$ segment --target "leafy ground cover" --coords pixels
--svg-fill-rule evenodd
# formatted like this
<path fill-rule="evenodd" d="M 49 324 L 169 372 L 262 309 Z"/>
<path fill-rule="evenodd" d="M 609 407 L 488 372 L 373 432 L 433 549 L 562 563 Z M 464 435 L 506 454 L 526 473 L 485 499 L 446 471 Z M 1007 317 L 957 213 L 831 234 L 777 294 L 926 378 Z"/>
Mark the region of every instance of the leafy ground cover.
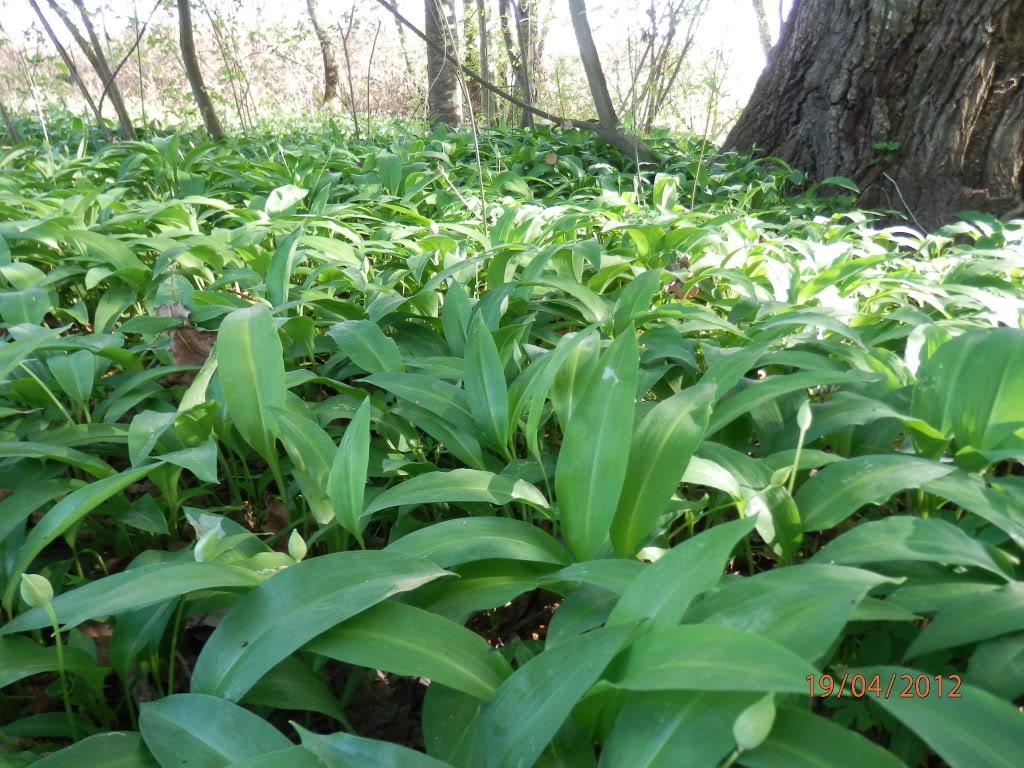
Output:
<path fill-rule="evenodd" d="M 785 165 L 718 153 L 700 142 L 659 139 L 669 164 L 641 176 L 586 135 L 549 130 L 483 133 L 414 135 L 398 127 L 361 142 L 327 127 L 215 144 L 182 133 L 95 147 L 69 123 L 55 136 L 11 149 L 0 160 L 0 376 L 0 583 L 5 622 L 0 628 L 0 765 L 181 766 L 901 766 L 1018 766 L 1024 740 L 1024 586 L 1020 559 L 1024 538 L 1024 224 L 974 215 L 929 236 L 855 208 L 849 181 L 812 186 Z"/>

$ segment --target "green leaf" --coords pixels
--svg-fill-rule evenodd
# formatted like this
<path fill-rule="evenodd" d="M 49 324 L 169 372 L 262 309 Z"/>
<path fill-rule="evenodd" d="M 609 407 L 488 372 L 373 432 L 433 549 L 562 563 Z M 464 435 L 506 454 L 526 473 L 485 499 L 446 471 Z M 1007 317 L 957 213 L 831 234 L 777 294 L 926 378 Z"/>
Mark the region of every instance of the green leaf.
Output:
<path fill-rule="evenodd" d="M 1019 394 L 1024 388 L 1024 331 L 1011 327 L 970 331 L 945 343 L 920 367 L 912 398 L 911 413 L 937 427 L 960 448 L 970 446 L 981 451 L 1014 445 L 1019 447 L 1024 440 L 1012 434 L 1024 425 L 1024 401 Z M 944 447 L 943 442 L 917 436 L 917 443 L 933 455 L 939 455 Z"/>
<path fill-rule="evenodd" d="M 370 398 L 365 398 L 349 423 L 334 455 L 327 487 L 329 497 L 339 523 L 353 536 L 360 537 L 364 522 L 364 491 L 367 479 L 370 439 Z"/>
<path fill-rule="evenodd" d="M 489 766 L 499 768 L 533 765 L 581 698 L 597 681 L 608 664 L 628 640 L 634 628 L 625 626 L 597 630 L 565 642 L 534 657 L 506 679 L 482 711 L 478 724 L 484 736 Z"/>
<path fill-rule="evenodd" d="M 906 768 L 904 763 L 885 749 L 857 733 L 841 726 L 826 718 L 800 710 L 784 708 L 777 713 L 770 735 L 757 748 L 740 755 L 739 763 L 748 768 L 860 768 L 867 766 L 882 768 Z"/>
<path fill-rule="evenodd" d="M 566 552 L 558 541 L 534 525 L 513 518 L 495 517 L 478 517 L 448 520 L 432 524 L 404 536 L 388 546 L 386 551 L 428 559 L 445 568 L 476 560 L 497 559 L 517 560 L 563 564 L 567 561 Z"/>
<path fill-rule="evenodd" d="M 710 384 L 686 389 L 659 403 L 648 412 L 635 431 L 629 453 L 629 459 L 622 491 L 611 529 L 611 539 L 619 556 L 632 556 L 656 524 L 679 484 L 693 454 L 703 437 L 709 420 L 714 389 Z"/>
<path fill-rule="evenodd" d="M 936 695 L 904 697 L 867 697 L 874 703 L 908 727 L 952 768 L 1016 768 L 1020 762 L 1021 746 L 1024 742 L 1024 720 L 1015 706 L 981 689 L 966 684 L 959 687 L 960 698 L 950 698 L 948 688 L 942 696 Z M 907 673 L 915 679 L 921 674 L 935 682 L 934 677 L 913 669 L 888 666 L 875 668 L 849 669 L 850 675 L 862 674 L 868 677 L 878 674 L 884 680 Z"/>
<path fill-rule="evenodd" d="M 748 518 L 717 525 L 671 548 L 657 561 L 643 570 L 627 587 L 609 617 L 609 625 L 634 622 L 647 618 L 658 624 L 678 624 L 694 598 L 715 586 L 721 577 L 731 553 L 739 541 L 753 530 L 755 521 Z"/>
<path fill-rule="evenodd" d="M 619 336 L 600 358 L 597 369 L 591 376 L 579 405 L 568 424 L 563 424 L 564 437 L 556 466 L 555 481 L 559 518 L 568 547 L 577 560 L 594 559 L 604 544 L 617 507 L 627 468 L 628 454 L 623 445 L 624 436 L 631 434 L 635 408 L 634 404 L 638 371 L 638 351 L 635 333 L 631 331 Z"/>
<path fill-rule="evenodd" d="M 373 739 L 364 738 L 341 732 L 330 735 L 321 735 L 313 733 L 294 723 L 292 724 L 301 737 L 303 747 L 314 753 L 326 768 L 450 768 L 447 764 L 403 746 Z"/>
<path fill-rule="evenodd" d="M 504 455 L 508 453 L 509 419 L 508 394 L 502 363 L 491 333 L 478 312 L 472 321 L 465 349 L 465 389 L 469 407 L 486 443 Z"/>
<path fill-rule="evenodd" d="M 348 320 L 331 326 L 328 332 L 345 355 L 361 369 L 370 373 L 401 373 L 404 369 L 402 354 L 396 342 L 384 334 L 376 323 L 368 320 Z"/>
<path fill-rule="evenodd" d="M 53 308 L 49 294 L 44 288 L 33 286 L 21 290 L 0 292 L 0 317 L 5 323 L 13 325 L 23 323 L 33 325 L 41 325 L 47 313 L 51 312 Z"/>
<path fill-rule="evenodd" d="M 239 587 L 243 588 L 256 587 L 264 578 L 253 571 L 237 566 L 218 563 L 180 562 L 176 563 L 154 563 L 137 567 L 96 580 L 59 595 L 53 601 L 52 606 L 62 626 L 74 627 L 90 619 L 106 616 L 111 616 L 157 604 L 174 597 L 198 590 Z M 47 627 L 51 624 L 44 610 L 38 608 L 27 611 L 0 628 L 0 635 Z"/>
<path fill-rule="evenodd" d="M 625 332 L 638 316 L 650 310 L 652 299 L 660 286 L 660 270 L 648 270 L 641 273 L 630 281 L 622 290 L 616 302 L 613 314 L 613 327 L 616 335 Z"/>
<path fill-rule="evenodd" d="M 468 407 L 464 392 L 460 389 L 446 382 L 440 381 L 424 375 L 404 373 L 381 373 L 366 377 L 363 381 L 386 390 L 449 421 L 455 426 L 471 434 L 476 432 L 476 426 Z"/>
<path fill-rule="evenodd" d="M 289 768 L 324 768 L 324 764 L 310 751 L 303 747 L 295 746 L 231 763 L 229 768 L 281 768 L 285 766 Z"/>
<path fill-rule="evenodd" d="M 291 278 L 297 262 L 299 254 L 297 247 L 299 239 L 303 234 L 303 228 L 300 226 L 281 239 L 269 264 L 267 271 L 266 283 L 267 287 L 267 300 L 275 307 L 287 302 Z"/>
<path fill-rule="evenodd" d="M 445 502 L 482 502 L 498 505 L 506 505 L 516 500 L 543 509 L 547 509 L 547 501 L 535 487 L 525 481 L 484 471 L 467 469 L 456 470 L 431 472 L 408 479 L 379 494 L 367 507 L 364 514 L 369 515 L 390 507 Z"/>
<path fill-rule="evenodd" d="M 886 502 L 896 492 L 909 488 L 916 488 L 953 472 L 955 467 L 909 455 L 893 454 L 860 456 L 826 466 L 803 483 L 794 497 L 806 530 L 810 531 L 827 529 L 845 520 L 863 506 L 870 503 L 879 504 Z"/>
<path fill-rule="evenodd" d="M 306 646 L 306 650 L 341 661 L 404 676 L 422 677 L 487 701 L 511 671 L 507 662 L 478 635 L 453 621 L 413 606 L 391 601 L 384 601 L 322 634 Z"/>
<path fill-rule="evenodd" d="M 1012 582 L 999 590 L 983 594 L 966 596 L 952 601 L 941 608 L 935 617 L 924 626 L 904 655 L 905 660 L 935 651 L 967 644 L 1019 631 L 1024 630 L 1024 583 Z"/>
<path fill-rule="evenodd" d="M 290 656 L 272 669 L 258 681 L 242 700 L 244 704 L 263 706 L 273 709 L 295 710 L 321 713 L 339 722 L 345 722 L 344 714 L 335 693 L 329 688 L 325 679 L 297 657 Z"/>
<path fill-rule="evenodd" d="M 271 428 L 269 411 L 271 407 L 283 408 L 285 399 L 285 374 L 282 347 L 271 313 L 265 305 L 257 304 L 250 307 L 236 310 L 222 320 L 215 348 L 221 386 L 228 412 L 235 427 L 245 440 L 272 466 L 277 465 L 277 452 Z"/>
<path fill-rule="evenodd" d="M 952 524 L 936 518 L 923 519 L 906 516 L 897 516 L 861 524 L 835 539 L 817 552 L 811 560 L 816 562 L 858 565 L 862 564 L 897 561 L 927 562 L 978 567 L 1006 579 L 1007 575 L 981 542 L 974 539 Z"/>
<path fill-rule="evenodd" d="M 753 699 L 752 694 L 717 692 L 670 691 L 633 694 L 621 708 L 610 735 L 602 748 L 601 768 L 625 766 L 632 768 L 676 768 L 680 766 L 717 766 L 733 747 L 732 722 Z"/>
<path fill-rule="evenodd" d="M 441 318 L 444 335 L 452 355 L 461 357 L 464 351 L 471 313 L 471 307 L 465 290 L 459 282 L 453 279 L 444 295 L 443 304 L 441 310 Z"/>
<path fill-rule="evenodd" d="M 775 642 L 753 634 L 716 626 L 686 625 L 652 628 L 637 638 L 609 669 L 607 678 L 613 686 L 631 690 L 703 690 L 726 691 L 807 692 L 806 676 L 817 673 L 812 666 Z"/>
<path fill-rule="evenodd" d="M 32 529 L 19 549 L 12 566 L 3 599 L 4 608 L 10 613 L 13 603 L 14 593 L 21 575 L 31 564 L 39 553 L 59 536 L 81 520 L 99 505 L 132 484 L 141 480 L 156 468 L 162 466 L 161 461 L 108 477 L 97 481 L 73 491 L 52 507 Z"/>
<path fill-rule="evenodd" d="M 399 195 L 402 179 L 402 163 L 401 158 L 397 155 L 392 153 L 382 152 L 377 155 L 376 160 L 378 175 L 382 185 L 388 193 L 395 196 Z"/>
<path fill-rule="evenodd" d="M 289 748 L 292 744 L 279 731 L 255 714 L 221 698 L 192 693 L 171 695 L 159 700 L 143 704 L 140 709 L 139 728 L 146 745 L 163 768 L 223 768 L 236 761 L 265 753 Z"/>
<path fill-rule="evenodd" d="M 74 403 L 84 408 L 88 402 L 93 389 L 96 371 L 95 355 L 88 350 L 83 349 L 69 354 L 52 356 L 47 359 L 47 365 L 60 387 Z"/>
<path fill-rule="evenodd" d="M 263 207 L 264 212 L 273 217 L 293 214 L 300 201 L 307 196 L 308 191 L 291 184 L 277 187 L 270 192 Z"/>
<path fill-rule="evenodd" d="M 92 768 L 163 768 L 153 758 L 139 734 L 134 732 L 108 732 L 91 736 L 32 763 L 33 768 L 78 768 L 85 766 Z"/>
<path fill-rule="evenodd" d="M 100 459 L 73 448 L 52 443 L 43 443 L 27 441 L 17 442 L 0 442 L 0 457 L 7 458 L 21 457 L 47 459 L 61 462 L 82 470 L 100 479 L 110 477 L 115 474 L 114 469 L 106 462 Z"/>
<path fill-rule="evenodd" d="M 35 350 L 56 340 L 61 332 L 57 330 L 44 330 L 35 329 L 31 334 L 20 337 L 13 341 L 5 341 L 0 347 L 0 380 L 6 379 L 11 372 L 27 357 L 32 354 Z"/>
<path fill-rule="evenodd" d="M 238 700 L 269 670 L 307 642 L 328 629 L 394 594 L 410 590 L 447 574 L 429 561 L 374 551 L 337 553 L 305 560 L 275 575 L 235 603 L 206 643 L 196 662 L 192 678 L 192 691 Z"/>
<path fill-rule="evenodd" d="M 59 667 L 56 646 L 42 646 L 28 637 L 0 637 L 0 689 L 27 677 L 42 673 L 58 671 Z M 64 668 L 71 673 L 94 671 L 98 668 L 96 662 L 84 651 L 68 646 L 64 651 Z"/>

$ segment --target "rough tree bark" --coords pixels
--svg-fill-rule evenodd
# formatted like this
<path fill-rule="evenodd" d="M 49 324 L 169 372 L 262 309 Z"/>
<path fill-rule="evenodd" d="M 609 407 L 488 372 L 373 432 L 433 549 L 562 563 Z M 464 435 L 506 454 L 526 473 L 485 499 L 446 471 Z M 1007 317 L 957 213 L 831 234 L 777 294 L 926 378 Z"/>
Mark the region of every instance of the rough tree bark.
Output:
<path fill-rule="evenodd" d="M 765 6 L 763 0 L 752 0 L 755 14 L 758 25 L 759 38 L 764 52 L 766 61 L 770 61 L 772 56 L 773 44 Z"/>
<path fill-rule="evenodd" d="M 340 101 L 340 74 L 332 43 L 329 35 L 319 22 L 317 7 L 317 0 L 307 0 L 307 6 L 309 17 L 320 47 L 324 70 L 324 93 L 323 100 L 324 104 L 333 107 Z"/>
<path fill-rule="evenodd" d="M 429 42 L 427 49 L 428 107 L 430 122 L 442 122 L 454 127 L 461 125 L 463 117 L 462 106 L 462 97 L 457 69 L 445 55 L 447 53 L 458 61 L 458 25 L 456 19 L 455 0 L 424 0 L 425 22 L 424 32 Z"/>
<path fill-rule="evenodd" d="M 521 100 L 530 106 L 534 105 L 533 90 L 530 74 L 529 53 L 529 7 L 524 25 L 520 7 L 511 0 L 499 0 L 498 5 L 500 27 L 508 59 Z M 533 125 L 532 113 L 527 109 L 523 109 L 520 122 L 521 127 L 528 127 Z M 513 38 L 512 29 L 516 29 L 516 39 Z"/>
<path fill-rule="evenodd" d="M 655 162 L 654 155 L 644 142 L 625 133 L 622 128 L 611 99 L 588 19 L 585 0 L 569 0 L 570 14 L 582 61 L 598 117 L 598 122 L 601 129 L 598 133 L 603 139 L 627 155 L 641 162 Z"/>
<path fill-rule="evenodd" d="M 906 210 L 924 226 L 935 228 L 959 210 L 980 208 L 1000 215 L 1024 206 L 1024 22 L 1024 0 L 903 0 L 797 0 L 775 49 L 773 59 L 760 78 L 752 98 L 724 144 L 728 149 L 757 149 L 782 158 L 818 178 L 841 175 L 855 179 L 864 191 L 861 204 Z"/>
<path fill-rule="evenodd" d="M 183 62 L 189 82 L 207 131 L 211 138 L 218 142 L 224 139 L 224 132 L 204 82 L 195 49 L 191 13 L 190 0 L 177 0 L 177 5 L 179 20 L 179 41 Z"/>

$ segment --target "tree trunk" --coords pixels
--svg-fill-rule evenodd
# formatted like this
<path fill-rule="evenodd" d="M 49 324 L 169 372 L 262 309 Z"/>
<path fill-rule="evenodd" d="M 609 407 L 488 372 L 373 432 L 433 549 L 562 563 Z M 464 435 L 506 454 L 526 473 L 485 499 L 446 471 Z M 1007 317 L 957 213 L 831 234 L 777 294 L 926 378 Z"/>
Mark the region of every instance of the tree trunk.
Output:
<path fill-rule="evenodd" d="M 424 0 L 425 20 L 425 36 L 434 44 L 427 47 L 428 106 L 430 122 L 442 122 L 454 127 L 460 126 L 463 118 L 461 92 L 457 68 L 438 50 L 447 52 L 458 60 L 458 26 L 456 21 L 455 0 Z"/>
<path fill-rule="evenodd" d="M 339 70 L 330 36 L 320 23 L 317 14 L 317 0 L 307 0 L 307 7 L 311 23 L 318 41 L 322 55 L 324 70 L 324 92 L 323 101 L 325 105 L 334 106 L 340 101 L 340 77 Z"/>
<path fill-rule="evenodd" d="M 0 102 L 0 115 L 13 144 L 17 144 L 21 142 L 22 138 L 11 116 L 3 102 Z"/>
<path fill-rule="evenodd" d="M 770 61 L 773 48 L 773 44 L 765 7 L 764 0 L 752 0 L 755 14 L 758 24 L 758 28 L 760 40 L 765 56 L 766 61 Z"/>
<path fill-rule="evenodd" d="M 533 79 L 531 75 L 532 49 L 532 0 L 519 0 L 514 5 L 520 51 L 520 66 L 524 92 L 526 96 L 524 100 L 531 104 L 535 102 Z M 532 127 L 534 123 L 532 114 L 527 111 L 523 111 L 519 127 Z"/>
<path fill-rule="evenodd" d="M 204 82 L 195 49 L 191 15 L 190 0 L 177 0 L 177 5 L 179 20 L 179 40 L 182 59 L 191 88 L 208 134 L 216 141 L 224 140 L 224 132 Z"/>
<path fill-rule="evenodd" d="M 135 140 L 135 131 L 115 76 L 109 66 L 101 43 L 82 0 L 72 0 L 78 10 L 88 35 L 93 52 L 92 62 L 116 113 L 123 136 L 129 140 Z M 84 41 L 77 35 L 80 45 L 84 45 Z M 71 30 L 72 26 L 65 17 L 65 22 Z M 99 102 L 102 108 L 102 95 Z"/>
<path fill-rule="evenodd" d="M 481 76 L 484 81 L 490 82 L 492 78 L 490 67 L 490 60 L 486 0 L 476 0 L 478 28 L 478 46 Z M 484 119 L 489 122 L 493 118 L 494 108 L 492 95 L 486 90 L 482 90 L 482 106 Z"/>
<path fill-rule="evenodd" d="M 598 133 L 603 139 L 630 157 L 640 162 L 655 162 L 653 154 L 644 142 L 627 134 L 622 130 L 611 99 L 588 19 L 585 0 L 569 0 L 570 14 L 582 61 L 598 117 L 599 125 L 601 129 Z"/>
<path fill-rule="evenodd" d="M 465 51 L 463 59 L 465 66 L 478 73 L 480 72 L 479 44 L 478 37 L 477 0 L 462 0 L 463 8 L 463 36 Z M 482 111 L 482 104 L 483 90 L 478 82 L 471 80 L 466 83 L 468 94 L 468 106 L 475 114 L 480 115 Z"/>
<path fill-rule="evenodd" d="M 748 150 L 756 148 L 787 161 L 818 178 L 841 175 L 855 179 L 863 188 L 862 204 L 905 210 L 925 227 L 936 227 L 958 210 L 977 207 L 999 214 L 1020 207 L 1024 198 L 1024 22 L 1024 0 L 907 0 L 896 5 L 888 0 L 797 0 L 769 65 L 761 77 L 750 101 L 725 143 L 728 149 Z"/>
<path fill-rule="evenodd" d="M 510 5 L 510 0 L 499 0 L 498 6 L 500 26 L 507 56 L 519 94 L 521 100 L 530 106 L 534 103 L 529 71 L 528 49 L 524 47 L 523 27 L 520 22 L 520 12 L 517 6 L 512 19 Z M 524 109 L 521 117 L 520 126 L 527 127 L 533 125 L 532 113 Z M 516 40 L 512 36 L 513 21 L 515 22 Z M 527 22 L 527 36 L 529 27 Z M 528 37 L 526 41 L 528 46 Z"/>

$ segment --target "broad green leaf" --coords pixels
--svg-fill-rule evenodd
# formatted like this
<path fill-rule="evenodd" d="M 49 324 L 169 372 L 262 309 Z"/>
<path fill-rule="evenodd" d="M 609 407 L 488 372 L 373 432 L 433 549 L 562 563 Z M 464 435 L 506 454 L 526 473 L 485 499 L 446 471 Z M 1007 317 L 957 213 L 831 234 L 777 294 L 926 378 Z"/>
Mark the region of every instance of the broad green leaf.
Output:
<path fill-rule="evenodd" d="M 88 350 L 83 349 L 69 354 L 52 356 L 47 359 L 47 364 L 56 381 L 68 397 L 77 405 L 84 408 L 88 402 L 94 386 L 96 371 L 95 355 Z"/>
<path fill-rule="evenodd" d="M 674 768 L 686 766 L 714 768 L 733 749 L 732 722 L 755 697 L 749 693 L 670 691 L 632 694 L 620 711 L 608 739 L 603 746 L 600 765 L 604 768 L 627 766 L 631 768 Z"/>
<path fill-rule="evenodd" d="M 635 333 L 631 331 L 619 336 L 601 357 L 570 422 L 563 425 L 564 436 L 556 467 L 555 480 L 559 520 L 569 549 L 577 560 L 593 559 L 604 545 L 618 504 L 627 468 L 628 451 L 623 444 L 624 437 L 631 434 L 635 408 L 634 404 L 638 371 L 638 351 Z"/>
<path fill-rule="evenodd" d="M 523 561 L 485 560 L 454 566 L 451 570 L 460 578 L 425 585 L 409 597 L 407 601 L 427 610 L 464 624 L 473 612 L 492 609 L 505 604 L 522 594 L 538 588 L 543 577 L 550 573 L 553 568 L 552 564 Z"/>
<path fill-rule="evenodd" d="M 308 190 L 289 184 L 277 187 L 268 194 L 262 210 L 272 217 L 292 214 L 299 202 L 307 196 Z"/>
<path fill-rule="evenodd" d="M 107 732 L 93 735 L 32 763 L 33 768 L 78 768 L 85 766 L 92 768 L 163 768 L 151 755 L 139 733 L 133 732 Z"/>
<path fill-rule="evenodd" d="M 678 624 L 694 599 L 717 584 L 723 573 L 731 552 L 742 539 L 753 530 L 755 521 L 748 518 L 714 526 L 670 549 L 657 561 L 643 570 L 628 586 L 609 617 L 609 625 L 628 623 L 649 619 L 658 624 Z"/>
<path fill-rule="evenodd" d="M 461 357 L 464 352 L 471 313 L 471 307 L 464 288 L 458 281 L 453 279 L 444 295 L 442 308 L 440 313 L 444 335 L 452 355 Z"/>
<path fill-rule="evenodd" d="M 937 427 L 960 448 L 970 446 L 978 450 L 994 449 L 1011 445 L 1020 446 L 1024 440 L 1012 434 L 1024 425 L 1024 402 L 1019 393 L 1024 390 L 1024 331 L 1017 328 L 992 328 L 970 331 L 945 343 L 921 365 L 913 392 L 911 413 Z M 943 442 L 917 436 L 918 445 L 937 456 L 944 446 Z"/>
<path fill-rule="evenodd" d="M 106 478 L 115 475 L 114 469 L 106 462 L 96 457 L 75 449 L 57 444 L 28 441 L 0 442 L 0 457 L 7 458 L 23 457 L 44 459 L 58 461 L 80 469 L 97 478 Z"/>
<path fill-rule="evenodd" d="M 303 747 L 293 746 L 286 749 L 266 753 L 255 757 L 243 759 L 230 764 L 229 768 L 324 768 L 324 764 L 314 753 Z"/>
<path fill-rule="evenodd" d="M 476 725 L 484 703 L 476 698 L 433 682 L 427 689 L 422 706 L 422 726 L 425 749 L 429 755 L 445 761 L 458 768 L 473 768 L 487 763 L 484 750 L 483 735 Z"/>
<path fill-rule="evenodd" d="M 377 324 L 368 320 L 348 320 L 332 326 L 328 332 L 345 355 L 360 368 L 369 373 L 401 373 L 404 369 L 402 354 L 394 339 L 386 336 Z"/>
<path fill-rule="evenodd" d="M 319 735 L 293 724 L 300 736 L 304 748 L 314 753 L 326 768 L 449 768 L 447 764 L 403 746 L 383 741 L 359 737 L 342 732 L 330 735 Z"/>
<path fill-rule="evenodd" d="M 324 633 L 305 646 L 305 650 L 348 663 L 405 676 L 422 677 L 487 701 L 511 671 L 508 663 L 478 635 L 453 621 L 413 606 L 391 601 L 384 601 Z"/>
<path fill-rule="evenodd" d="M 432 524 L 404 536 L 388 546 L 386 551 L 428 559 L 445 568 L 476 560 L 497 559 L 519 560 L 563 564 L 567 559 L 566 552 L 559 542 L 536 526 L 513 518 L 495 517 L 476 517 L 449 520 Z"/>
<path fill-rule="evenodd" d="M 295 656 L 290 656 L 272 669 L 252 687 L 241 702 L 245 704 L 263 706 L 275 709 L 295 710 L 321 713 L 339 722 L 344 722 L 345 718 L 338 699 L 323 676 L 314 671 L 302 660 Z"/>
<path fill-rule="evenodd" d="M 659 403 L 648 412 L 635 431 L 629 453 L 629 460 L 621 495 L 611 528 L 611 539 L 619 556 L 632 556 L 656 524 L 681 480 L 689 461 L 704 435 L 708 422 L 714 390 L 709 384 L 687 389 Z"/>
<path fill-rule="evenodd" d="M 395 594 L 413 589 L 447 574 L 429 561 L 373 551 L 337 553 L 305 560 L 275 575 L 234 604 L 204 646 L 193 671 L 192 691 L 238 700 L 269 670 L 307 642 L 333 626 Z"/>
<path fill-rule="evenodd" d="M 19 337 L 12 341 L 5 341 L 0 347 L 0 380 L 6 379 L 13 370 L 27 357 L 37 349 L 54 341 L 60 336 L 60 330 L 46 330 L 34 329 L 31 334 Z"/>
<path fill-rule="evenodd" d="M 468 407 L 464 392 L 460 389 L 446 382 L 440 381 L 424 375 L 404 373 L 381 373 L 366 377 L 363 381 L 386 390 L 449 421 L 455 426 L 471 434 L 476 432 L 476 426 Z"/>
<path fill-rule="evenodd" d="M 488 766 L 495 768 L 533 765 L 581 698 L 597 682 L 606 666 L 629 639 L 634 627 L 625 626 L 597 630 L 567 641 L 553 649 L 540 653 L 507 678 L 484 708 L 478 721 L 488 756 Z"/>
<path fill-rule="evenodd" d="M 1021 746 L 1024 742 L 1024 718 L 1015 706 L 981 689 L 965 684 L 959 688 L 960 697 L 952 698 L 948 695 L 953 683 L 944 677 L 944 684 L 948 686 L 942 695 L 902 697 L 867 697 L 875 704 L 909 728 L 952 768 L 1016 768 L 1020 763 Z M 875 668 L 849 669 L 850 675 L 862 674 L 868 677 L 878 674 L 884 681 L 907 673 L 915 679 L 922 674 L 934 684 L 934 677 L 913 669 L 888 666 Z"/>
<path fill-rule="evenodd" d="M 352 536 L 361 537 L 363 524 L 364 491 L 367 479 L 370 439 L 370 399 L 366 397 L 361 404 L 346 430 L 334 454 L 327 485 L 328 495 L 338 521 Z"/>
<path fill-rule="evenodd" d="M 73 491 L 52 507 L 32 529 L 18 551 L 11 569 L 3 600 L 4 607 L 10 614 L 14 596 L 21 574 L 25 572 L 39 553 L 59 536 L 81 520 L 98 506 L 130 485 L 144 478 L 163 462 L 157 462 L 99 480 Z"/>
<path fill-rule="evenodd" d="M 299 257 L 299 253 L 297 247 L 299 239 L 303 234 L 303 227 L 298 227 L 285 237 L 281 239 L 269 264 L 266 277 L 267 297 L 272 306 L 277 307 L 285 303 L 288 299 L 288 294 L 292 275 Z"/>
<path fill-rule="evenodd" d="M 243 708 L 221 698 L 194 693 L 173 695 L 141 705 L 139 717 L 139 728 L 146 745 L 163 768 L 223 768 L 236 761 L 265 753 L 289 748 L 291 744 L 286 737 L 263 719 Z"/>
<path fill-rule="evenodd" d="M 82 481 L 72 480 L 41 480 L 35 479 L 0 502 L 0 543 L 33 513 L 49 502 L 83 485 Z"/>
<path fill-rule="evenodd" d="M 861 564 L 897 561 L 927 562 L 978 567 L 1006 579 L 1007 575 L 981 542 L 971 537 L 952 524 L 936 518 L 923 519 L 906 516 L 896 516 L 861 524 L 836 538 L 816 553 L 812 560 L 820 563 Z"/>
<path fill-rule="evenodd" d="M 498 505 L 506 505 L 516 500 L 541 509 L 547 509 L 547 501 L 535 487 L 524 481 L 505 475 L 470 469 L 456 469 L 457 470 L 431 472 L 408 479 L 379 494 L 365 509 L 364 514 L 369 515 L 390 507 L 445 502 L 482 502 Z"/>
<path fill-rule="evenodd" d="M 999 590 L 983 594 L 966 596 L 955 600 L 942 607 L 937 614 L 916 637 L 904 655 L 905 660 L 935 651 L 967 644 L 1019 631 L 1024 630 L 1024 583 L 1012 582 Z"/>
<path fill-rule="evenodd" d="M 56 647 L 41 645 L 27 637 L 0 637 L 0 688 L 4 688 L 24 678 L 41 673 L 53 672 L 59 669 Z M 97 665 L 87 653 L 76 648 L 68 647 L 64 649 L 64 668 L 71 673 L 91 671 L 97 669 Z"/>
<path fill-rule="evenodd" d="M 187 561 L 176 563 L 154 563 L 137 567 L 90 582 L 55 597 L 52 606 L 61 624 L 66 627 L 74 627 L 87 620 L 104 616 L 111 616 L 157 604 L 177 596 L 204 589 L 239 588 L 257 587 L 264 579 L 256 572 L 237 566 L 211 562 L 203 563 Z M 50 626 L 50 621 L 42 608 L 34 608 L 20 615 L 0 628 L 0 635 Z"/>
<path fill-rule="evenodd" d="M 904 763 L 885 749 L 857 733 L 842 727 L 831 720 L 802 710 L 783 708 L 778 711 L 773 728 L 765 741 L 755 749 L 741 754 L 738 764 L 752 768 L 860 768 L 867 766 L 882 768 L 906 768 Z"/>
<path fill-rule="evenodd" d="M 799 508 L 805 529 L 809 531 L 822 530 L 835 526 L 869 503 L 882 504 L 897 492 L 909 488 L 916 488 L 953 472 L 956 467 L 909 455 L 892 454 L 860 456 L 826 466 L 802 484 L 794 498 Z"/>
<path fill-rule="evenodd" d="M 388 193 L 395 196 L 399 195 L 402 178 L 402 162 L 400 157 L 392 153 L 384 152 L 377 155 L 376 160 L 378 174 L 382 185 Z"/>
<path fill-rule="evenodd" d="M 597 335 L 588 331 L 581 331 L 569 339 L 563 339 L 551 353 L 551 369 L 545 377 L 548 381 L 545 390 L 550 389 L 552 404 L 562 426 L 569 424 L 598 366 L 600 341 Z M 531 405 L 531 415 L 536 407 Z"/>
<path fill-rule="evenodd" d="M 41 287 L 33 286 L 21 290 L 0 292 L 0 318 L 7 324 L 20 324 L 41 325 L 47 313 L 51 312 L 53 308 L 48 292 Z"/>
<path fill-rule="evenodd" d="M 265 305 L 257 304 L 250 307 L 236 310 L 222 320 L 215 348 L 220 380 L 226 406 L 233 424 L 245 440 L 272 466 L 277 466 L 277 453 L 270 422 L 270 408 L 284 408 L 285 380 L 283 353 L 279 337 L 269 309 Z"/>
<path fill-rule="evenodd" d="M 717 626 L 685 625 L 650 629 L 639 636 L 608 670 L 608 680 L 614 686 L 630 690 L 707 690 L 722 691 L 807 692 L 807 675 L 816 674 L 815 668 L 777 643 L 757 635 Z"/>
<path fill-rule="evenodd" d="M 509 437 L 509 420 L 508 393 L 502 363 L 490 331 L 478 313 L 471 324 L 465 348 L 465 390 L 469 407 L 486 443 L 503 454 L 507 453 L 507 445 Z"/>
<path fill-rule="evenodd" d="M 639 315 L 650 310 L 652 300 L 660 285 L 660 270 L 648 270 L 641 273 L 628 282 L 619 295 L 613 311 L 613 327 L 616 334 L 624 333 L 631 323 L 635 321 Z"/>
<path fill-rule="evenodd" d="M 811 663 L 826 656 L 870 590 L 886 582 L 886 578 L 868 571 L 840 566 L 802 564 L 796 567 L 776 568 L 750 577 L 725 579 L 684 617 L 685 622 L 718 625 L 754 634 L 772 640 Z"/>

